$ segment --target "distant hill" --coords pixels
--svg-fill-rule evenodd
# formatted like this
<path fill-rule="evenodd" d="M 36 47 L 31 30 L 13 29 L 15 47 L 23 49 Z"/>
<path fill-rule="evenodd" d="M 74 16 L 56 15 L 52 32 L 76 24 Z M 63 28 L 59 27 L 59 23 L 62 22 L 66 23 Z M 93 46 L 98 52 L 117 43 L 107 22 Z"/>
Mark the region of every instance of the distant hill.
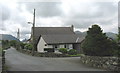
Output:
<path fill-rule="evenodd" d="M 107 32 L 106 35 L 111 38 L 113 39 L 117 39 L 117 38 L 116 34 L 111 32 Z"/>
<path fill-rule="evenodd" d="M 7 34 L 0 34 L 0 40 L 13 40 L 20 41 L 18 39 L 11 35 Z"/>
<path fill-rule="evenodd" d="M 106 34 L 108 37 L 116 40 L 117 38 L 116 34 L 111 32 L 106 32 Z M 74 32 L 78 35 L 84 36 L 84 37 L 88 34 L 85 32 L 76 31 Z"/>

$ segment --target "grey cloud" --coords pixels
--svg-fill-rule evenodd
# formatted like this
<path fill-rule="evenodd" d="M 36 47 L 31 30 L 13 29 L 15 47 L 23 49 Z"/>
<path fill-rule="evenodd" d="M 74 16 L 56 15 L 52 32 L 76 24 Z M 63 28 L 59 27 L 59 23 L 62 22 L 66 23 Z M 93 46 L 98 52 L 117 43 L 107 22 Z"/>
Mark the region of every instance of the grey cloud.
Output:
<path fill-rule="evenodd" d="M 120 1 L 118 4 L 118 25 L 120 28 Z"/>
<path fill-rule="evenodd" d="M 28 3 L 22 3 L 26 5 L 26 9 L 32 13 L 33 13 L 33 10 L 35 7 L 36 11 L 36 16 L 47 17 L 57 16 L 61 15 L 62 12 L 60 6 L 61 3 L 57 2 L 31 2 L 33 3 L 30 2 Z"/>
<path fill-rule="evenodd" d="M 90 9 L 89 8 L 89 12 L 85 12 L 84 14 L 77 13 L 79 14 L 72 14 L 72 17 L 66 17 L 67 21 L 66 19 L 65 21 L 63 17 L 63 23 L 64 21 L 65 25 L 69 25 L 74 24 L 76 28 L 80 28 L 78 29 L 83 28 L 88 28 L 91 24 L 95 24 L 95 23 L 103 25 L 112 25 L 113 21 L 115 21 L 116 20 L 117 22 L 117 15 L 116 17 L 117 11 L 117 6 L 116 6 L 111 2 L 96 2 L 98 3 L 93 3 L 92 7 L 97 7 L 97 12 L 92 14 L 89 14 L 93 11 Z"/>
<path fill-rule="evenodd" d="M 4 21 L 9 19 L 10 17 L 10 13 L 11 13 L 10 9 L 6 6 L 0 3 L 0 30 L 7 30 L 5 28 Z"/>
<path fill-rule="evenodd" d="M 2 4 L 0 4 L 0 8 L 1 6 L 0 11 L 1 16 L 2 14 L 1 20 L 3 21 L 9 19 L 10 17 L 11 12 L 10 9 L 6 6 Z"/>
<path fill-rule="evenodd" d="M 114 5 L 113 2 L 97 2 L 93 3 L 93 4 L 90 9 L 90 7 L 86 8 L 90 11 L 88 12 L 84 12 L 84 14 L 80 14 L 80 13 L 74 15 L 75 18 L 83 18 L 81 19 L 88 18 L 94 18 L 94 19 L 98 18 L 109 17 L 114 14 L 117 13 L 117 6 Z M 95 8 L 96 6 L 97 10 L 95 12 L 91 10 L 93 9 L 91 8 Z M 80 12 L 79 9 L 78 11 Z"/>

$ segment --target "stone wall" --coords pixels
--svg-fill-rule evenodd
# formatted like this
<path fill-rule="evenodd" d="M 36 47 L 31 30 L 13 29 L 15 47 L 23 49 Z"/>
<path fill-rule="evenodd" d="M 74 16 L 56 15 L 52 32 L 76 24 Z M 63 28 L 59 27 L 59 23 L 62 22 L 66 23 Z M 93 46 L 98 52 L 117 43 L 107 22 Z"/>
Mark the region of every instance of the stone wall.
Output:
<path fill-rule="evenodd" d="M 112 71 L 120 71 L 120 58 L 116 57 L 103 57 L 93 56 L 89 56 L 81 55 L 80 59 L 81 57 L 80 61 L 85 64 L 90 66 L 104 69 Z"/>

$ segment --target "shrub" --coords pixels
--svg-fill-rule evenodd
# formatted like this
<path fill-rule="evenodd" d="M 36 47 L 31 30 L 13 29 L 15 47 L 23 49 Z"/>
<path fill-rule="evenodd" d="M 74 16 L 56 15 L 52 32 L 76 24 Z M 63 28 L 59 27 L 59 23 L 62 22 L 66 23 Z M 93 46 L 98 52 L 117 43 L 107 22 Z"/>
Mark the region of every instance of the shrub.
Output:
<path fill-rule="evenodd" d="M 65 48 L 61 48 L 60 47 L 59 52 L 63 52 L 61 53 L 65 54 L 67 53 L 67 49 Z"/>
<path fill-rule="evenodd" d="M 44 48 L 44 51 L 50 52 L 54 52 L 54 48 Z"/>
<path fill-rule="evenodd" d="M 26 44 L 25 47 L 25 49 L 30 50 L 32 50 L 33 46 L 30 44 Z"/>
<path fill-rule="evenodd" d="M 72 55 L 76 55 L 77 53 L 78 52 L 74 49 L 70 49 L 68 52 L 68 54 Z"/>

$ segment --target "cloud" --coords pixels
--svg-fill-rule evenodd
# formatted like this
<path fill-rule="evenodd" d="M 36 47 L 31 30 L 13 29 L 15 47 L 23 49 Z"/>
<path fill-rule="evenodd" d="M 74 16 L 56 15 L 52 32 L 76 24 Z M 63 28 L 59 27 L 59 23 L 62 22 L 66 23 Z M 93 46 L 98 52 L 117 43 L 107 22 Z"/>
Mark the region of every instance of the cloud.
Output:
<path fill-rule="evenodd" d="M 80 29 L 87 28 L 93 24 L 98 23 L 96 24 L 105 25 L 113 25 L 115 21 L 116 23 L 117 21 L 118 16 L 117 13 L 117 5 L 116 5 L 112 2 L 95 2 L 91 3 L 75 3 L 77 4 L 72 3 L 70 3 L 75 5 L 71 5 L 72 7 L 67 7 L 67 3 L 63 4 L 63 8 L 65 5 L 67 9 L 68 8 L 68 9 L 63 16 L 62 22 L 63 21 L 65 25 L 69 25 L 74 24 L 75 27 Z"/>
<path fill-rule="evenodd" d="M 1 20 L 4 21 L 8 19 L 9 19 L 11 13 L 10 9 L 6 6 L 2 4 L 0 4 L 0 14 L 2 15 Z"/>
<path fill-rule="evenodd" d="M 4 17 L 1 17 L 0 25 L 2 25 L 2 27 L 0 27 L 0 31 L 3 31 L 3 33 L 8 33 L 13 35 L 16 36 L 17 29 L 20 28 L 21 38 L 28 38 L 30 37 L 31 29 L 32 25 L 30 25 L 26 22 L 32 22 L 33 20 L 33 10 L 35 7 L 36 11 L 36 26 L 39 27 L 62 27 L 70 26 L 73 24 L 77 30 L 82 30 L 82 31 L 87 29 L 93 24 L 99 24 L 106 32 L 108 31 L 117 32 L 117 17 L 118 19 L 117 10 L 117 4 L 113 2 L 82 2 L 82 3 L 78 1 L 65 1 L 61 2 L 22 2 L 11 4 L 10 3 L 6 4 L 0 4 L 0 10 L 2 10 L 2 13 L 0 13 Z M 108 28 L 109 26 L 109 30 Z"/>
<path fill-rule="evenodd" d="M 23 3 L 26 7 L 26 8 L 29 12 L 33 13 L 33 10 L 35 7 L 36 11 L 36 16 L 43 17 L 50 17 L 57 16 L 61 15 L 61 8 L 59 6 L 62 4 L 59 2 L 26 2 L 28 3 Z"/>

